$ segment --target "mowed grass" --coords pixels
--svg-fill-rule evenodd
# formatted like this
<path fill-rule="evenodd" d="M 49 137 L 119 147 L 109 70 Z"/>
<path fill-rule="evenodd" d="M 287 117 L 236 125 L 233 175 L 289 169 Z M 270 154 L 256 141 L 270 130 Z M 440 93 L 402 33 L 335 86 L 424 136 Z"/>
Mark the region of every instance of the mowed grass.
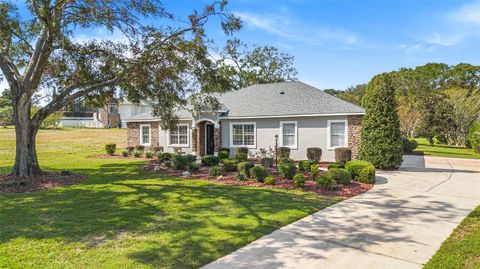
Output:
<path fill-rule="evenodd" d="M 480 159 L 480 154 L 476 153 L 471 149 L 467 148 L 451 146 L 447 145 L 437 144 L 430 146 L 427 139 L 423 138 L 417 138 L 418 146 L 415 151 L 425 153 L 423 155 L 444 157 L 457 158 Z"/>
<path fill-rule="evenodd" d="M 424 269 L 449 268 L 480 268 L 480 206 L 479 206 L 463 220 L 461 224 L 457 227 L 447 240 L 443 242 L 440 248 L 437 252 L 425 266 Z"/>
<path fill-rule="evenodd" d="M 75 185 L 31 193 L 0 195 L 0 267 L 5 268 L 196 268 L 223 256 L 276 229 L 339 201 L 339 199 L 328 198 L 305 192 L 223 185 L 205 181 L 165 177 L 137 169 L 143 161 L 86 158 L 93 154 L 102 154 L 104 144 L 112 142 L 123 148 L 126 137 L 126 130 L 84 129 L 65 129 L 61 130 L 41 130 L 38 135 L 38 154 L 43 170 L 59 170 L 66 169 L 88 175 L 87 180 Z M 14 157 L 14 129 L 0 129 L 0 172 L 9 173 Z"/>

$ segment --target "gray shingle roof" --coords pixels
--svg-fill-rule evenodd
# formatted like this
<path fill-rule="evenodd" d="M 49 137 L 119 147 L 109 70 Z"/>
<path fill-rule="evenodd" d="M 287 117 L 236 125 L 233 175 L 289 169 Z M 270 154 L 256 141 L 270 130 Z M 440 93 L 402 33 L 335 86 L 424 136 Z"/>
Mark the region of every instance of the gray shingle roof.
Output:
<path fill-rule="evenodd" d="M 366 113 L 363 108 L 337 98 L 311 86 L 299 81 L 287 82 L 264 84 L 257 84 L 235 91 L 231 91 L 217 97 L 220 102 L 229 109 L 228 113 L 228 117 L 251 117 L 272 116 L 295 115 L 322 114 L 353 114 Z"/>

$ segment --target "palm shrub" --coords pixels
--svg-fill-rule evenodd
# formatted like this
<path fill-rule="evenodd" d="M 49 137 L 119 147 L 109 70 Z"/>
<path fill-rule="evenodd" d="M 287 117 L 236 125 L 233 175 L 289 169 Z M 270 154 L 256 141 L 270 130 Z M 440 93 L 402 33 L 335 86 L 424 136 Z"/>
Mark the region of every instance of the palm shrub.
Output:
<path fill-rule="evenodd" d="M 107 153 L 107 154 L 112 155 L 115 153 L 116 149 L 116 144 L 112 143 L 107 144 L 105 145 L 105 149 Z"/>
<path fill-rule="evenodd" d="M 141 157 L 142 152 L 138 150 L 135 149 L 132 154 L 135 158 L 137 158 Z"/>
<path fill-rule="evenodd" d="M 328 174 L 325 174 L 320 176 L 315 179 L 317 183 L 317 187 L 324 189 L 330 190 L 335 189 L 337 185 L 335 181 L 332 176 Z"/>
<path fill-rule="evenodd" d="M 303 160 L 299 162 L 299 170 L 302 171 L 306 172 L 310 171 L 312 165 L 316 163 L 312 160 Z"/>
<path fill-rule="evenodd" d="M 132 154 L 133 150 L 134 152 L 135 147 L 131 146 L 127 146 L 126 148 L 126 152 L 127 150 L 128 154 Z"/>
<path fill-rule="evenodd" d="M 351 149 L 347 147 L 337 147 L 339 148 L 335 148 L 335 162 L 338 163 L 345 163 L 349 161 L 351 161 Z"/>
<path fill-rule="evenodd" d="M 128 151 L 124 150 L 123 152 L 122 150 L 122 156 L 124 157 L 128 157 Z"/>
<path fill-rule="evenodd" d="M 215 166 L 219 164 L 220 160 L 220 158 L 216 156 L 211 155 L 207 155 L 202 158 L 202 165 L 207 166 Z"/>
<path fill-rule="evenodd" d="M 218 152 L 218 156 L 219 160 L 228 159 L 229 157 L 229 152 L 224 150 Z"/>
<path fill-rule="evenodd" d="M 223 162 L 223 166 L 225 171 L 228 172 L 233 172 L 237 171 L 237 161 L 235 160 L 225 159 Z"/>
<path fill-rule="evenodd" d="M 300 174 L 296 174 L 293 178 L 293 180 L 296 186 L 299 187 L 303 187 L 305 184 L 305 179 L 303 174 L 299 173 Z"/>
<path fill-rule="evenodd" d="M 472 126 L 469 131 L 469 136 L 468 136 L 470 144 L 475 153 L 480 153 L 480 121 L 476 121 Z"/>
<path fill-rule="evenodd" d="M 280 159 L 289 158 L 290 156 L 290 150 L 291 152 L 290 148 L 286 147 L 278 147 L 277 150 L 277 154 L 276 152 L 278 159 Z"/>
<path fill-rule="evenodd" d="M 145 157 L 148 158 L 152 158 L 153 157 L 153 153 L 149 151 L 145 152 Z"/>
<path fill-rule="evenodd" d="M 250 172 L 251 176 L 257 180 L 255 181 L 262 182 L 263 182 L 266 176 L 267 177 L 268 175 L 267 168 L 266 168 L 262 166 L 256 166 L 252 168 L 251 167 Z"/>
<path fill-rule="evenodd" d="M 308 159 L 313 161 L 317 163 L 321 160 L 322 152 L 321 148 L 315 147 L 309 147 L 311 148 L 307 148 L 307 157 Z"/>
<path fill-rule="evenodd" d="M 375 181 L 375 168 L 373 164 L 369 162 L 360 160 L 354 160 L 347 163 L 346 162 L 345 168 L 351 175 L 353 180 L 362 182 L 367 183 L 374 183 Z"/>
<path fill-rule="evenodd" d="M 187 165 L 187 170 L 190 172 L 199 172 L 199 166 L 200 166 L 199 164 L 195 162 L 192 162 Z"/>
<path fill-rule="evenodd" d="M 250 177 L 250 171 L 255 165 L 251 162 L 239 162 L 237 166 L 237 170 L 238 172 L 242 172 L 249 177 Z"/>
<path fill-rule="evenodd" d="M 319 170 L 319 168 L 318 164 L 313 164 L 310 168 L 310 175 L 312 178 L 316 178 L 318 176 L 319 172 L 318 168 Z"/>
<path fill-rule="evenodd" d="M 362 121 L 361 142 L 359 152 L 360 159 L 371 162 L 375 167 L 382 168 L 397 168 L 401 165 L 403 154 L 399 120 L 397 114 L 397 105 L 395 97 L 395 87 L 393 74 L 384 73 L 374 77 L 369 83 L 365 94 L 362 100 L 362 104 L 367 112 Z"/>
<path fill-rule="evenodd" d="M 238 172 L 234 175 L 234 178 L 237 180 L 243 181 L 247 180 L 247 176 L 244 173 Z"/>
<path fill-rule="evenodd" d="M 417 148 L 418 144 L 416 140 L 414 139 L 410 139 L 403 137 L 402 138 L 402 144 L 403 152 L 406 153 L 411 153 Z"/>
<path fill-rule="evenodd" d="M 346 185 L 350 184 L 352 177 L 350 173 L 346 170 L 341 168 L 332 168 L 327 172 L 328 176 L 330 176 L 334 179 L 336 183 L 342 185 Z"/>
<path fill-rule="evenodd" d="M 221 175 L 222 173 L 222 168 L 219 166 L 213 166 L 209 168 L 208 173 L 211 177 L 212 176 L 216 177 Z"/>
<path fill-rule="evenodd" d="M 285 163 L 281 163 L 278 167 L 279 174 L 283 177 L 287 179 L 293 179 L 297 171 L 296 168 L 295 164 L 290 162 L 283 162 Z"/>

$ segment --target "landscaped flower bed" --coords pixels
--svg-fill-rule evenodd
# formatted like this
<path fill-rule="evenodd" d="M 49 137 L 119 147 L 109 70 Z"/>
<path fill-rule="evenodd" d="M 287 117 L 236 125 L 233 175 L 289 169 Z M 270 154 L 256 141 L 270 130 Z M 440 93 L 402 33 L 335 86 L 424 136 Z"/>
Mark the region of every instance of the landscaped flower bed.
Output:
<path fill-rule="evenodd" d="M 86 175 L 77 174 L 66 171 L 60 173 L 48 172 L 44 172 L 38 176 L 32 177 L 19 177 L 12 175 L 0 175 L 0 192 L 5 194 L 10 193 L 21 193 L 30 192 L 47 189 L 63 186 L 71 185 L 77 183 L 86 179 Z"/>

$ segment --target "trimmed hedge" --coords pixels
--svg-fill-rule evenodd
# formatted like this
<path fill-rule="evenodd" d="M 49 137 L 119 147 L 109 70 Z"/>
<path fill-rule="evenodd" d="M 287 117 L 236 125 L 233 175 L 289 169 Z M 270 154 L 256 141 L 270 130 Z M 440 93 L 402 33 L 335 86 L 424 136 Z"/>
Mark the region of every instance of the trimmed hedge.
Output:
<path fill-rule="evenodd" d="M 164 150 L 163 146 L 153 146 L 152 149 L 152 151 L 156 154 L 160 152 L 163 152 Z"/>
<path fill-rule="evenodd" d="M 116 144 L 112 143 L 107 144 L 105 145 L 105 149 L 107 153 L 107 154 L 112 155 L 115 153 L 116 149 Z"/>
<path fill-rule="evenodd" d="M 281 158 L 283 159 L 279 159 L 279 165 L 284 164 L 288 164 L 286 163 L 293 164 L 294 164 L 294 160 L 289 158 Z"/>
<path fill-rule="evenodd" d="M 137 145 L 136 147 L 135 145 L 135 150 L 139 151 L 143 153 L 143 152 L 145 148 L 143 145 Z"/>
<path fill-rule="evenodd" d="M 299 173 L 300 174 L 296 174 L 293 178 L 293 180 L 296 186 L 299 187 L 303 187 L 305 184 L 305 179 L 303 174 Z"/>
<path fill-rule="evenodd" d="M 347 163 L 346 162 L 345 168 L 351 175 L 353 180 L 358 181 L 365 183 L 374 183 L 375 181 L 375 168 L 372 163 L 365 161 L 358 160 L 354 160 Z"/>
<path fill-rule="evenodd" d="M 275 185 L 276 181 L 276 179 L 272 176 L 267 176 L 264 180 L 264 184 L 269 185 Z"/>
<path fill-rule="evenodd" d="M 189 163 L 196 162 L 197 156 L 192 154 L 186 154 L 185 156 L 187 159 Z"/>
<path fill-rule="evenodd" d="M 126 147 L 126 151 L 130 154 L 134 151 L 135 147 L 131 146 L 127 146 L 129 147 Z"/>
<path fill-rule="evenodd" d="M 335 181 L 331 175 L 325 174 L 320 176 L 315 179 L 317 183 L 317 187 L 320 188 L 328 190 L 336 189 L 337 185 Z"/>
<path fill-rule="evenodd" d="M 414 139 L 410 139 L 402 137 L 403 152 L 406 153 L 411 153 L 417 148 L 418 144 L 416 140 Z"/>
<path fill-rule="evenodd" d="M 229 152 L 224 150 L 220 151 L 219 150 L 218 156 L 219 160 L 228 159 L 229 157 Z"/>
<path fill-rule="evenodd" d="M 299 162 L 299 169 L 300 171 L 304 171 L 305 172 L 310 171 L 312 165 L 316 163 L 315 161 L 311 160 L 303 160 Z"/>
<path fill-rule="evenodd" d="M 468 138 L 471 146 L 474 152 L 479 153 L 480 153 L 480 121 L 476 121 L 472 126 L 469 131 L 469 133 Z"/>
<path fill-rule="evenodd" d="M 297 171 L 296 167 L 294 163 L 286 162 L 285 163 L 281 163 L 278 167 L 279 174 L 283 177 L 287 179 L 293 179 Z"/>
<path fill-rule="evenodd" d="M 246 147 L 238 147 L 235 149 L 235 153 L 237 154 L 239 153 L 243 153 L 247 155 L 248 155 L 248 148 Z"/>
<path fill-rule="evenodd" d="M 237 171 L 237 161 L 235 160 L 225 159 L 224 161 L 223 159 L 224 170 L 227 172 L 233 172 Z"/>
<path fill-rule="evenodd" d="M 220 161 L 219 157 L 211 155 L 207 155 L 202 158 L 202 165 L 207 166 L 213 166 L 218 165 Z"/>
<path fill-rule="evenodd" d="M 344 168 L 344 164 L 342 163 L 332 163 L 328 165 L 327 168 L 329 170 L 333 168 Z"/>
<path fill-rule="evenodd" d="M 172 159 L 172 154 L 167 152 L 160 152 L 157 154 L 157 158 L 161 161 L 168 161 Z"/>
<path fill-rule="evenodd" d="M 277 155 L 278 159 L 280 159 L 289 158 L 290 156 L 291 149 L 287 147 L 278 147 L 277 150 Z"/>
<path fill-rule="evenodd" d="M 310 168 L 310 175 L 312 178 L 316 178 L 318 176 L 319 172 L 318 167 L 319 169 L 319 165 L 317 164 L 313 164 Z"/>
<path fill-rule="evenodd" d="M 219 152 L 225 151 L 229 153 L 230 153 L 230 148 L 221 148 L 220 147 Z"/>
<path fill-rule="evenodd" d="M 267 168 L 266 168 L 262 166 L 254 166 L 254 167 L 250 169 L 250 173 L 252 177 L 256 179 L 256 181 L 260 182 L 264 182 L 264 180 L 268 175 Z"/>
<path fill-rule="evenodd" d="M 311 148 L 307 148 L 307 157 L 308 159 L 313 161 L 317 163 L 321 160 L 322 152 L 321 148 L 315 147 L 309 147 Z"/>
<path fill-rule="evenodd" d="M 236 153 L 235 158 L 238 161 L 244 161 L 248 160 L 248 155 L 245 153 Z"/>
<path fill-rule="evenodd" d="M 250 171 L 255 165 L 251 162 L 239 162 L 237 166 L 237 171 L 240 172 L 241 172 L 247 175 L 247 177 L 250 177 Z"/>
<path fill-rule="evenodd" d="M 352 177 L 350 173 L 346 170 L 341 168 L 332 168 L 327 172 L 328 176 L 330 176 L 334 179 L 337 184 L 343 185 L 347 185 L 351 183 Z"/>
<path fill-rule="evenodd" d="M 335 161 L 338 163 L 345 163 L 349 161 L 351 161 L 351 149 L 347 147 L 337 147 L 339 148 L 335 148 Z"/>
<path fill-rule="evenodd" d="M 179 170 L 183 170 L 187 169 L 188 165 L 191 163 L 187 155 L 174 154 L 172 158 L 173 166 L 175 169 Z"/>

